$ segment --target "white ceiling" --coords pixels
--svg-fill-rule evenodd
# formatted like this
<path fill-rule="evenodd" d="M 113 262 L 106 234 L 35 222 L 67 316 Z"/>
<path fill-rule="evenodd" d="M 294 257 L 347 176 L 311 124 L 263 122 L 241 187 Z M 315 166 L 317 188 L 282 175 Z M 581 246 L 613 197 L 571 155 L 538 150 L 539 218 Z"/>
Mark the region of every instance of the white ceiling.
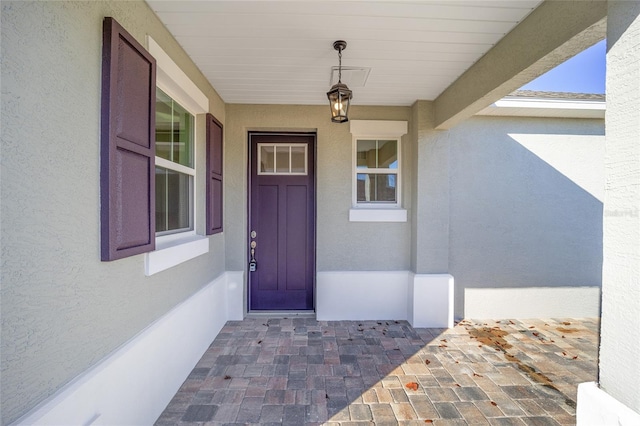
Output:
<path fill-rule="evenodd" d="M 371 68 L 365 87 L 353 87 L 353 105 L 411 105 L 416 99 L 433 100 L 466 70 L 540 4 L 542 0 L 455 1 L 191 1 L 146 0 L 147 2 L 227 103 L 324 105 L 331 82 L 331 69 L 338 65 L 338 56 L 332 45 L 335 40 L 344 39 L 349 44 L 343 54 L 343 67 L 358 67 Z"/>

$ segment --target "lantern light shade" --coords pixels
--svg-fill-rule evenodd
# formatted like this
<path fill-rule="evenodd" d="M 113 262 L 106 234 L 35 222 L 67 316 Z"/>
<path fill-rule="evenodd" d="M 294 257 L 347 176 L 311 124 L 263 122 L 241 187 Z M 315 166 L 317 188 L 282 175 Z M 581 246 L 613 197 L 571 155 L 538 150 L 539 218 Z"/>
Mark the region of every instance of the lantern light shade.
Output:
<path fill-rule="evenodd" d="M 327 94 L 330 104 L 332 117 L 331 118 L 332 122 L 342 123 L 348 121 L 348 110 L 351 98 L 352 98 L 352 92 L 346 85 L 340 82 L 332 86 L 331 90 Z"/>
<path fill-rule="evenodd" d="M 341 82 L 341 64 L 342 50 L 346 49 L 347 43 L 341 39 L 333 43 L 334 49 L 338 51 L 339 61 L 339 75 L 338 82 L 332 86 L 329 92 L 326 93 L 329 100 L 332 115 L 331 118 L 332 122 L 343 123 L 348 121 L 348 111 L 351 99 L 352 99 L 352 91 L 347 86 L 347 85 Z"/>

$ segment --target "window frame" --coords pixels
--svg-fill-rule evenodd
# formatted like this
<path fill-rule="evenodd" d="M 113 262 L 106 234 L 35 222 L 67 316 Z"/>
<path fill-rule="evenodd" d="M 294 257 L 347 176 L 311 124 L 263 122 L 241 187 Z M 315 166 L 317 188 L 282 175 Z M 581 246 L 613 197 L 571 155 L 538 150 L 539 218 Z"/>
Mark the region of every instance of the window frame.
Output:
<path fill-rule="evenodd" d="M 407 222 L 407 210 L 403 208 L 403 179 L 404 169 L 402 138 L 408 131 L 408 121 L 376 120 L 350 120 L 350 131 L 352 135 L 352 171 L 351 175 L 352 195 L 351 208 L 349 212 L 349 222 Z M 382 202 L 357 202 L 357 172 L 365 170 L 389 174 L 390 169 L 358 169 L 357 164 L 357 140 L 396 140 L 398 166 L 396 170 L 396 203 Z"/>
<path fill-rule="evenodd" d="M 194 117 L 193 166 L 194 172 L 192 182 L 192 228 L 187 231 L 155 236 L 156 249 L 145 254 L 145 275 L 149 276 L 165 270 L 201 255 L 209 252 L 209 238 L 196 232 L 206 218 L 198 208 L 198 193 L 202 192 L 198 182 L 198 177 L 204 173 L 203 169 L 204 165 L 198 163 L 198 149 L 203 133 L 199 130 L 203 125 L 204 116 L 209 110 L 209 100 L 206 96 L 179 67 L 159 45 L 153 38 L 147 35 L 148 50 L 155 59 L 157 64 L 156 79 L 156 86 L 177 102 Z M 175 166 L 186 167 L 155 156 L 156 166 L 164 167 L 165 161 Z"/>
<path fill-rule="evenodd" d="M 196 114 L 178 100 L 171 94 L 166 91 L 163 87 L 167 87 L 166 82 L 157 80 L 155 85 L 173 100 L 172 101 L 177 103 L 191 115 L 193 120 L 192 127 L 193 131 L 192 148 L 192 168 L 164 158 L 155 155 L 155 166 L 163 168 L 190 176 L 189 187 L 190 202 L 189 205 L 189 227 L 172 230 L 160 231 L 155 231 L 156 241 L 158 244 L 158 240 L 169 235 L 196 235 L 196 216 L 195 212 L 196 198 L 196 163 L 197 153 L 196 120 Z"/>
<path fill-rule="evenodd" d="M 402 206 L 401 187 L 402 189 L 402 162 L 400 153 L 401 151 L 401 137 L 385 137 L 383 138 L 363 135 L 359 136 L 354 135 L 352 143 L 353 145 L 353 153 L 352 151 L 353 162 L 352 203 L 353 208 L 398 208 Z M 396 141 L 397 169 L 385 168 L 358 168 L 357 161 L 357 143 L 364 140 L 387 141 Z M 358 174 L 363 174 L 388 175 L 392 174 L 396 175 L 396 202 L 377 201 L 359 202 L 357 198 L 357 179 Z"/>

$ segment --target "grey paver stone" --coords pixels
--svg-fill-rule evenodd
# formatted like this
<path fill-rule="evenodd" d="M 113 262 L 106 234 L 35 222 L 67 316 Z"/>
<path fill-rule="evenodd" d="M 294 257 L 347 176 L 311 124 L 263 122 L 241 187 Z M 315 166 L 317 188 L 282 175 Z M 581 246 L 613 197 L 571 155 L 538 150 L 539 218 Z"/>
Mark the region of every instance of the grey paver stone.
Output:
<path fill-rule="evenodd" d="M 214 405 L 190 405 L 181 420 L 187 422 L 199 422 L 210 421 L 216 413 L 218 406 Z"/>
<path fill-rule="evenodd" d="M 260 423 L 275 422 L 282 422 L 283 420 L 284 406 L 280 405 L 263 405 L 259 419 Z"/>
<path fill-rule="evenodd" d="M 377 425 L 381 422 L 386 422 L 390 421 L 395 422 L 396 420 L 395 415 L 392 408 L 390 404 L 371 404 L 370 407 L 373 417 L 373 418 Z"/>
<path fill-rule="evenodd" d="M 525 423 L 526 424 L 530 426 L 559 426 L 559 423 L 554 420 L 553 418 L 549 417 L 524 417 L 526 418 L 522 418 L 522 419 Z"/>
<path fill-rule="evenodd" d="M 454 404 L 449 402 L 438 402 L 434 404 L 435 408 L 443 419 L 454 419 L 462 417 L 460 413 L 456 408 Z"/>
<path fill-rule="evenodd" d="M 372 420 L 372 414 L 370 409 L 368 405 L 364 404 L 350 404 L 349 409 L 351 420 L 358 421 L 365 421 Z"/>
<path fill-rule="evenodd" d="M 476 387 L 455 387 L 454 390 L 457 395 L 461 401 L 487 400 L 489 398 L 486 393 L 481 390 L 480 388 Z"/>

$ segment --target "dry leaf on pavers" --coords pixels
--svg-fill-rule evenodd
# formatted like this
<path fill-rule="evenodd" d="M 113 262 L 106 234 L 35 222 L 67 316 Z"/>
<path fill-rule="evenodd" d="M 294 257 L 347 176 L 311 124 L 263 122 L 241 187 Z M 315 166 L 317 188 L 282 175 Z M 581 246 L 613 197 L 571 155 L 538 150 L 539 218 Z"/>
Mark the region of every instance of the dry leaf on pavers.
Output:
<path fill-rule="evenodd" d="M 473 376 L 478 377 L 483 377 L 483 376 L 478 374 L 474 372 L 473 375 Z"/>
<path fill-rule="evenodd" d="M 429 423 L 429 424 L 433 423 L 433 420 L 429 419 L 425 420 L 424 419 L 424 423 Z"/>
<path fill-rule="evenodd" d="M 571 323 L 569 322 L 562 322 L 563 325 L 571 325 Z"/>
<path fill-rule="evenodd" d="M 428 365 L 432 362 L 430 360 L 426 359 L 425 362 L 426 365 Z"/>
<path fill-rule="evenodd" d="M 492 401 L 490 402 L 492 406 L 497 406 L 498 404 L 496 402 Z"/>
<path fill-rule="evenodd" d="M 231 376 L 227 375 L 225 375 L 224 378 L 224 380 L 230 380 L 231 378 Z"/>
<path fill-rule="evenodd" d="M 412 391 L 417 391 L 419 386 L 416 382 L 410 382 L 405 385 L 407 389 L 414 390 Z"/>

